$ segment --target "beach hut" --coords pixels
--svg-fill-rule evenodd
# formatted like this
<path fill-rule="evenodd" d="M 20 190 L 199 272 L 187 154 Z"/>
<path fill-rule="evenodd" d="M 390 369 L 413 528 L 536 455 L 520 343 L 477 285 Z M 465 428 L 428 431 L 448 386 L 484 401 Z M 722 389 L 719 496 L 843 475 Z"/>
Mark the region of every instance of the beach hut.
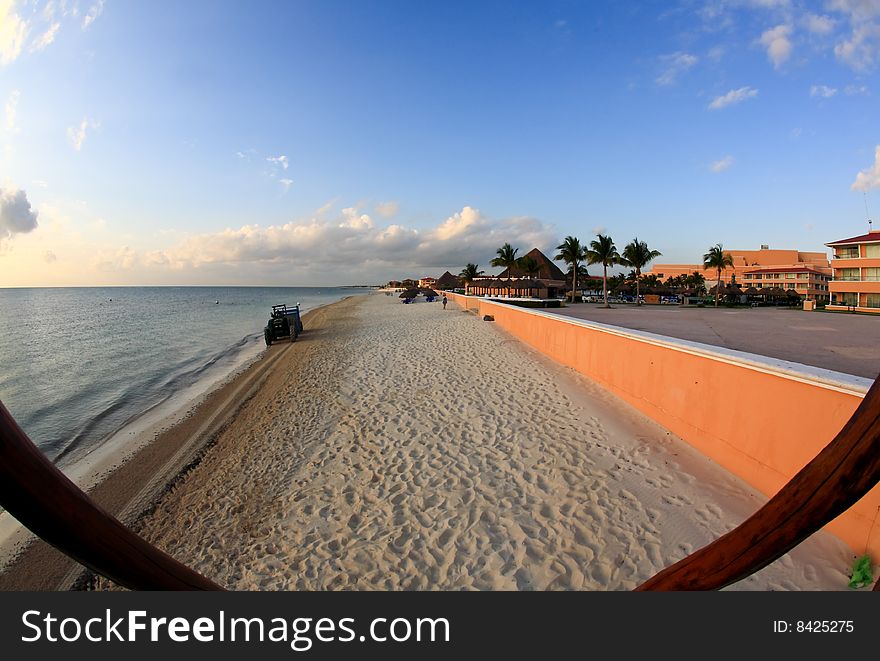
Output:
<path fill-rule="evenodd" d="M 443 275 L 438 278 L 434 286 L 438 290 L 450 290 L 459 289 L 463 287 L 462 279 L 446 271 Z"/>

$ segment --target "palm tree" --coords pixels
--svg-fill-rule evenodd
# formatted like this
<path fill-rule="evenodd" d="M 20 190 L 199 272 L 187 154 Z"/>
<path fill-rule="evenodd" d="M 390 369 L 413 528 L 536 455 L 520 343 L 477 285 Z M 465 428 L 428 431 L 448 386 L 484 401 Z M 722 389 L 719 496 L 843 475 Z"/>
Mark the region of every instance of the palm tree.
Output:
<path fill-rule="evenodd" d="M 583 255 L 589 264 L 602 264 L 603 268 L 603 285 L 604 307 L 609 308 L 607 292 L 608 292 L 607 283 L 607 271 L 608 267 L 620 264 L 622 259 L 615 246 L 612 237 L 605 235 L 597 234 L 597 239 L 591 241 L 589 248 L 584 251 Z"/>
<path fill-rule="evenodd" d="M 578 265 L 584 258 L 584 248 L 582 247 L 578 238 L 571 236 L 567 236 L 561 244 L 556 248 L 560 252 L 553 258 L 556 260 L 562 260 L 571 266 L 572 272 L 572 287 L 571 302 L 574 303 L 577 289 L 577 277 Z"/>
<path fill-rule="evenodd" d="M 527 255 L 517 260 L 517 266 L 529 277 L 533 278 L 540 272 L 541 266 L 533 257 Z"/>
<path fill-rule="evenodd" d="M 634 240 L 625 246 L 622 255 L 622 259 L 630 266 L 634 268 L 636 276 L 635 280 L 636 284 L 636 304 L 640 306 L 640 291 L 639 282 L 641 274 L 641 269 L 654 259 L 662 254 L 658 251 L 654 250 L 650 250 L 646 242 L 638 240 L 637 236 Z"/>
<path fill-rule="evenodd" d="M 492 259 L 491 264 L 494 267 L 503 267 L 507 269 L 508 277 L 507 276 L 508 283 L 510 283 L 511 277 L 511 270 L 518 262 L 516 255 L 519 249 L 515 249 L 508 243 L 506 243 L 496 251 L 497 257 Z M 510 294 L 510 290 L 508 286 L 508 297 Z"/>
<path fill-rule="evenodd" d="M 712 268 L 717 269 L 717 279 L 715 299 L 715 308 L 719 303 L 721 284 L 721 273 L 723 269 L 734 265 L 732 255 L 724 252 L 722 244 L 719 243 L 714 246 L 703 256 L 704 264 L 704 270 Z"/>
<path fill-rule="evenodd" d="M 471 285 L 474 279 L 484 274 L 485 271 L 479 270 L 478 264 L 468 263 L 466 267 L 460 272 L 459 277 L 461 277 L 465 284 L 466 289 L 470 284 Z"/>

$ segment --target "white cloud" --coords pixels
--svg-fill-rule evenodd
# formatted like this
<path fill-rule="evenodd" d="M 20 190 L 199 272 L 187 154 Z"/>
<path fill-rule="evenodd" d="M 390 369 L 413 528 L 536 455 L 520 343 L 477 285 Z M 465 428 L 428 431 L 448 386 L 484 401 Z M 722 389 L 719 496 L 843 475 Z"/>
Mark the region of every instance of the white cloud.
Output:
<path fill-rule="evenodd" d="M 835 56 L 841 61 L 857 71 L 865 71 L 872 68 L 875 64 L 878 48 L 877 42 L 880 38 L 880 25 L 869 23 L 856 26 L 850 38 L 842 41 L 835 45 L 834 50 Z"/>
<path fill-rule="evenodd" d="M 731 105 L 737 104 L 754 97 L 758 96 L 758 90 L 749 86 L 745 86 L 728 92 L 727 94 L 717 97 L 709 104 L 708 109 L 713 110 L 719 110 Z"/>
<path fill-rule="evenodd" d="M 287 170 L 289 166 L 289 162 L 287 156 L 282 155 L 275 157 L 268 157 L 266 160 L 271 163 L 281 166 L 283 170 Z"/>
<path fill-rule="evenodd" d="M 834 19 L 828 16 L 808 13 L 803 17 L 803 24 L 809 32 L 819 35 L 826 35 L 833 31 L 836 23 Z"/>
<path fill-rule="evenodd" d="M 775 27 L 764 32 L 760 38 L 760 42 L 767 50 L 767 54 L 774 67 L 778 69 L 790 56 L 793 48 L 792 43 L 789 37 L 792 31 L 791 26 L 784 24 Z"/>
<path fill-rule="evenodd" d="M 89 129 L 99 128 L 99 124 L 84 117 L 78 126 L 70 127 L 68 128 L 67 133 L 68 139 L 75 150 L 80 151 L 87 137 L 87 133 Z"/>
<path fill-rule="evenodd" d="M 29 48 L 30 52 L 37 52 L 43 50 L 52 43 L 53 43 L 61 25 L 59 22 L 55 22 L 41 35 L 31 43 Z"/>
<path fill-rule="evenodd" d="M 24 190 L 17 190 L 6 188 L 0 188 L 0 247 L 3 242 L 16 234 L 29 233 L 37 227 L 37 212 L 33 210 Z"/>
<path fill-rule="evenodd" d="M 864 85 L 847 85 L 844 89 L 844 93 L 849 96 L 860 95 L 868 95 L 869 91 L 868 87 Z"/>
<path fill-rule="evenodd" d="M 714 173 L 720 173 L 726 170 L 733 165 L 734 161 L 733 156 L 727 155 L 722 158 L 716 161 L 712 162 L 709 166 L 710 171 Z"/>
<path fill-rule="evenodd" d="M 399 203 L 396 201 L 388 201 L 386 202 L 380 202 L 376 204 L 375 209 L 376 213 L 385 218 L 390 218 L 395 216 L 399 210 Z"/>
<path fill-rule="evenodd" d="M 354 207 L 345 208 L 334 218 L 313 217 L 276 226 L 247 225 L 214 233 L 191 236 L 169 249 L 148 255 L 152 263 L 179 270 L 213 268 L 224 265 L 259 265 L 292 264 L 306 272 L 334 274 L 343 266 L 346 273 L 384 273 L 387 278 L 395 274 L 390 268 L 402 271 L 461 267 L 468 262 L 487 264 L 499 246 L 508 240 L 523 252 L 536 246 L 546 250 L 559 243 L 553 228 L 533 218 L 517 217 L 496 221 L 487 218 L 476 209 L 466 206 L 434 228 L 419 230 L 396 224 L 377 226 L 371 217 Z"/>
<path fill-rule="evenodd" d="M 723 56 L 725 52 L 725 48 L 722 46 L 713 46 L 707 53 L 707 57 L 711 60 L 715 62 L 720 61 Z"/>
<path fill-rule="evenodd" d="M 18 132 L 18 127 L 16 122 L 17 116 L 17 108 L 20 97 L 20 90 L 13 90 L 10 94 L 5 105 L 5 115 L 4 130 L 9 133 L 14 133 Z"/>
<path fill-rule="evenodd" d="M 283 188 L 283 193 L 287 193 L 291 185 L 294 183 L 293 180 L 287 178 L 283 178 L 279 180 L 279 182 Z"/>
<path fill-rule="evenodd" d="M 663 86 L 674 84 L 679 76 L 697 64 L 698 60 L 697 56 L 687 53 L 679 51 L 674 53 L 660 56 L 660 61 L 663 71 L 655 80 L 656 84 Z"/>
<path fill-rule="evenodd" d="M 875 161 L 873 167 L 859 172 L 855 180 L 851 186 L 851 190 L 867 191 L 876 188 L 880 188 L 880 144 L 875 149 Z"/>
<path fill-rule="evenodd" d="M 790 0 L 746 0 L 746 4 L 753 6 L 767 9 L 784 8 L 790 6 Z"/>
<path fill-rule="evenodd" d="M 479 230 L 481 225 L 485 222 L 479 211 L 469 206 L 465 206 L 462 211 L 454 214 L 445 220 L 434 232 L 435 236 L 442 241 L 448 240 L 464 234 Z"/>
<path fill-rule="evenodd" d="M 94 266 L 100 271 L 108 272 L 127 271 L 132 269 L 142 264 L 145 260 L 134 250 L 128 246 L 123 246 L 115 250 L 100 250 L 93 260 Z"/>
<path fill-rule="evenodd" d="M 15 12 L 14 0 L 0 0 L 0 66 L 7 65 L 16 59 L 20 54 L 28 32 L 28 23 Z"/>
<path fill-rule="evenodd" d="M 875 0 L 829 0 L 828 5 L 829 9 L 848 14 L 852 21 L 860 21 L 869 19 L 873 17 L 880 16 L 880 4 Z"/>
<path fill-rule="evenodd" d="M 84 30 L 88 29 L 93 22 L 102 14 L 105 0 L 99 0 L 93 5 L 92 5 L 84 17 L 82 23 L 82 29 Z"/>
<path fill-rule="evenodd" d="M 838 91 L 837 89 L 824 85 L 813 85 L 810 89 L 810 96 L 813 97 L 830 98 L 836 95 Z"/>

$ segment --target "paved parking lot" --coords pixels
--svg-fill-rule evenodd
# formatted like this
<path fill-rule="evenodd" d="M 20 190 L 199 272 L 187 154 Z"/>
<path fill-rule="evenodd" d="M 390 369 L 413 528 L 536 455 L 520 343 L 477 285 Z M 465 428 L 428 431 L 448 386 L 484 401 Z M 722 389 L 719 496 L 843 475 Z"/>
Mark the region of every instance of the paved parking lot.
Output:
<path fill-rule="evenodd" d="M 622 303 L 606 310 L 600 305 L 584 303 L 565 308 L 546 310 L 555 313 L 768 356 L 869 378 L 876 378 L 880 372 L 880 316 L 857 315 L 845 313 L 807 312 L 797 309 L 763 307 L 738 309 L 667 305 L 646 305 L 639 307 Z"/>

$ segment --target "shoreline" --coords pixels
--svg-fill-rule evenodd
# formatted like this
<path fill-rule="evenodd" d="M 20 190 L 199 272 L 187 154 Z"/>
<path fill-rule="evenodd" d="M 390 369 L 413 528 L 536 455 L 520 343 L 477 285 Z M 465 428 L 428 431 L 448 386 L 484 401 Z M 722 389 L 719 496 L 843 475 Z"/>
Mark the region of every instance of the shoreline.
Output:
<path fill-rule="evenodd" d="M 269 376 L 275 366 L 293 347 L 309 342 L 309 324 L 326 314 L 326 310 L 362 297 L 349 296 L 319 307 L 302 314 L 306 331 L 296 342 L 280 343 L 265 348 L 258 357 L 219 381 L 186 406 L 141 431 L 151 435 L 152 439 L 142 441 L 139 448 L 104 457 L 102 465 L 92 470 L 84 490 L 101 506 L 130 527 L 151 510 L 164 493 L 173 487 L 174 483 L 200 462 L 216 441 L 217 437 Z M 64 590 L 74 588 L 89 571 L 35 536 L 12 517 L 7 515 L 16 528 L 5 541 L 0 566 L 0 590 Z"/>

